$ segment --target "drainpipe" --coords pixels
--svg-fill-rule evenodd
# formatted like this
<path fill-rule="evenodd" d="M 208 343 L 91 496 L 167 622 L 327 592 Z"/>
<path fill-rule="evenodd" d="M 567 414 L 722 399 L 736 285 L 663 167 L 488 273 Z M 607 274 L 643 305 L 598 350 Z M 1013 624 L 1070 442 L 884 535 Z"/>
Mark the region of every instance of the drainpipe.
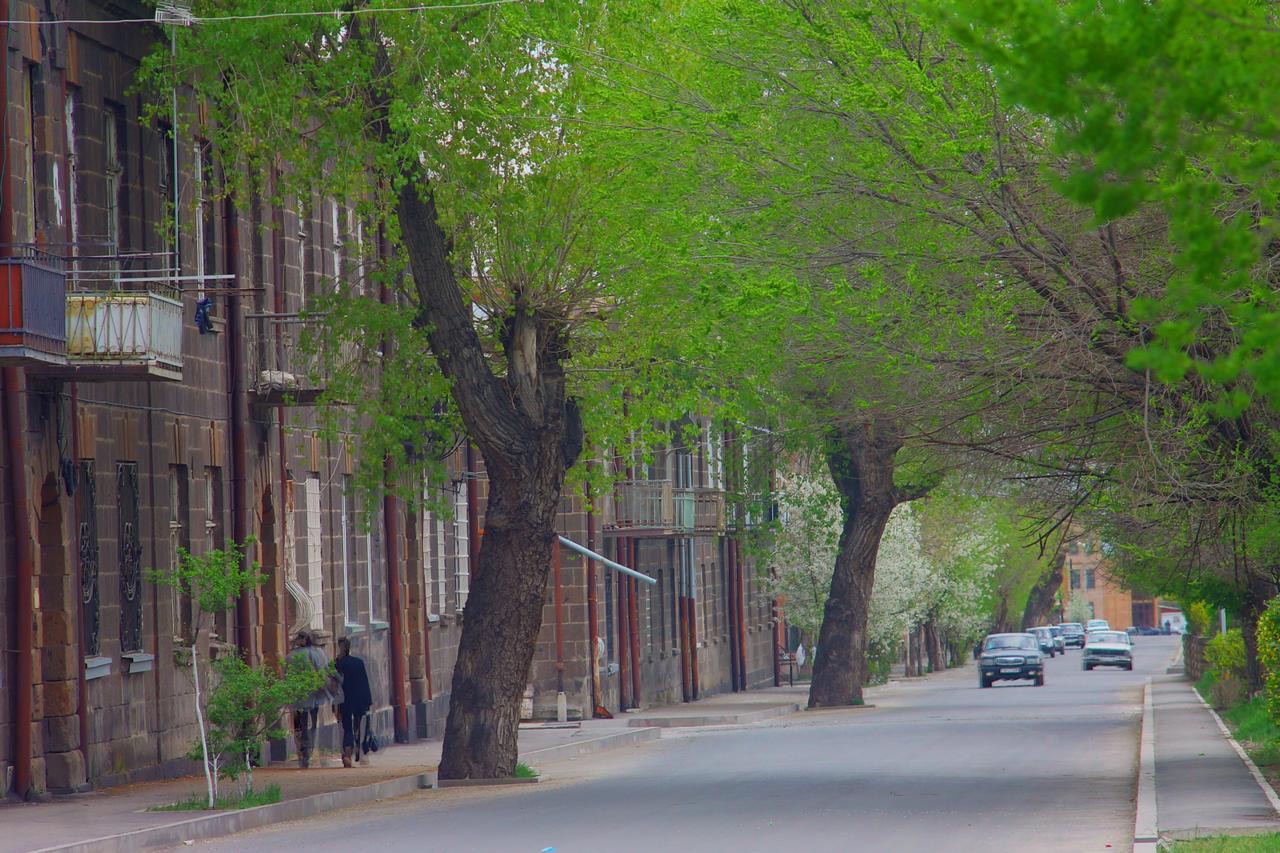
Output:
<path fill-rule="evenodd" d="M 567 722 L 567 700 L 564 687 L 565 662 L 564 655 L 563 622 L 563 595 L 561 571 L 562 566 L 560 542 L 557 538 L 552 544 L 554 600 L 554 633 L 556 657 L 557 689 L 557 721 Z"/>
<path fill-rule="evenodd" d="M 642 703 L 641 669 L 640 665 L 641 655 L 639 629 L 639 593 L 638 580 L 628 577 L 630 632 L 633 665 L 631 671 L 633 696 L 635 707 L 640 707 Z M 634 538 L 629 538 L 630 566 L 638 565 L 638 540 Z"/>
<path fill-rule="evenodd" d="M 595 709 L 601 706 L 597 665 L 599 639 L 597 609 L 597 581 L 595 561 L 584 554 L 583 558 L 585 565 L 587 593 L 587 611 L 589 634 L 589 649 L 588 666 L 590 682 L 591 716 L 595 717 Z M 586 521 L 587 549 L 596 550 L 594 511 L 588 510 Z M 591 499 L 590 486 L 587 486 L 586 498 L 589 506 Z"/>
<path fill-rule="evenodd" d="M 392 682 L 392 695 L 395 741 L 403 743 L 410 741 L 407 714 L 406 679 L 407 664 L 405 656 L 400 570 L 398 524 L 398 502 L 392 490 L 393 464 L 389 454 L 384 461 L 384 488 L 383 511 L 388 601 L 388 626 L 390 634 L 390 675 Z M 380 286 L 380 302 L 391 305 L 392 299 L 389 289 L 385 283 Z M 380 228 L 379 237 L 380 248 L 385 255 L 390 255 L 384 233 Z M 384 353 L 390 356 L 393 342 L 385 336 L 382 343 Z"/>
<path fill-rule="evenodd" d="M 781 598 L 775 596 L 770 604 L 773 618 L 773 641 L 774 651 L 773 655 L 774 683 L 775 687 L 781 686 L 782 672 L 781 663 L 781 654 L 784 648 L 783 613 Z"/>
<path fill-rule="evenodd" d="M 687 702 L 691 701 L 690 685 L 691 681 L 691 670 L 690 653 L 685 588 L 686 582 L 681 559 L 677 558 L 672 567 L 673 572 L 678 570 L 676 581 L 676 597 L 675 602 L 680 652 L 682 701 Z"/>
<path fill-rule="evenodd" d="M 735 605 L 738 610 L 738 630 L 739 634 L 738 651 L 739 681 L 742 690 L 748 690 L 747 675 L 746 621 L 745 602 L 746 595 L 745 572 L 739 543 L 735 537 L 733 544 L 735 555 L 735 563 L 737 575 L 737 593 L 735 597 Z"/>
<path fill-rule="evenodd" d="M 17 661 L 13 687 L 16 697 L 14 732 L 15 789 L 24 799 L 31 794 L 32 775 L 34 611 L 33 600 L 34 576 L 34 555 L 29 509 L 29 499 L 25 468 L 27 456 L 24 415 L 26 404 L 25 377 L 21 368 L 4 366 L 4 422 L 7 441 L 7 463 L 10 482 L 10 492 L 16 575 L 16 607 Z"/>
<path fill-rule="evenodd" d="M 279 493 L 276 502 L 276 524 L 277 556 L 275 577 L 271 579 L 276 605 L 277 624 L 275 641 L 282 659 L 289 654 L 288 627 L 286 584 L 290 556 L 286 552 L 290 508 L 285 420 L 285 407 L 282 403 L 276 407 L 276 426 L 278 450 L 278 471 Z M 273 204 L 272 250 L 273 310 L 278 317 L 285 312 L 284 271 L 284 220 L 282 203 Z M 275 365 L 283 365 L 283 333 L 278 322 L 275 326 Z M 279 174 L 273 167 L 272 184 L 274 190 L 279 190 Z"/>
<path fill-rule="evenodd" d="M 627 710 L 631 705 L 628 701 L 630 690 L 630 641 L 627 626 L 627 615 L 629 611 L 627 604 L 627 596 L 628 582 L 626 577 L 616 578 L 617 603 L 617 619 L 619 678 L 619 710 Z M 614 556 L 619 563 L 626 563 L 628 559 L 625 549 L 626 539 L 621 537 L 614 540 Z"/>
<path fill-rule="evenodd" d="M 89 727 L 87 700 L 87 681 L 84 663 L 88 648 L 88 643 L 83 606 L 76 606 L 75 623 L 77 627 L 77 644 L 79 653 L 76 658 L 78 690 L 77 705 L 78 726 L 82 754 L 84 758 L 86 781 L 94 777 L 90 766 Z M 76 593 L 73 597 L 73 601 L 80 602 L 83 588 L 83 569 L 78 551 L 79 529 L 78 501 L 74 496 L 70 498 L 71 534 L 68 548 L 72 553 L 73 575 Z M 70 410 L 73 465 L 77 465 L 77 478 L 80 473 L 78 467 L 82 454 L 78 418 L 78 385 L 74 381 L 70 385 Z M 78 488 L 83 488 L 85 483 L 78 483 Z"/>
<path fill-rule="evenodd" d="M 241 297 L 238 291 L 239 253 L 238 217 L 233 197 L 229 195 L 224 199 L 225 265 L 233 286 L 227 299 L 227 320 L 228 386 L 230 413 L 232 539 L 240 547 L 249 536 L 247 487 L 246 426 L 248 417 L 245 378 L 244 338 Z M 237 643 L 246 662 L 253 663 L 256 659 L 252 613 L 252 599 L 255 589 L 244 589 L 236 601 Z M 251 555 L 246 552 L 241 562 L 251 561 Z"/>

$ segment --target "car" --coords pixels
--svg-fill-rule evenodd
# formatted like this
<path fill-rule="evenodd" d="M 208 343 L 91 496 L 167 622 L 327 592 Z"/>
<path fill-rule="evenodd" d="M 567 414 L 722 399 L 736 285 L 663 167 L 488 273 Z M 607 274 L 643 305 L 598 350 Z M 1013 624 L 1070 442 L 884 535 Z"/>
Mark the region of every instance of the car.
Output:
<path fill-rule="evenodd" d="M 1098 630 L 1107 631 L 1111 629 L 1106 619 L 1091 619 L 1086 622 L 1085 629 L 1086 634 L 1093 631 Z"/>
<path fill-rule="evenodd" d="M 1057 647 L 1055 643 L 1051 629 L 1047 627 L 1036 627 L 1029 629 L 1029 633 L 1033 633 L 1037 638 L 1038 644 L 1042 653 L 1048 654 L 1051 658 L 1056 656 L 1057 652 Z"/>
<path fill-rule="evenodd" d="M 1161 636 L 1162 634 L 1161 630 L 1157 628 L 1148 626 L 1138 628 L 1138 634 L 1142 636 Z"/>
<path fill-rule="evenodd" d="M 1130 626 L 1125 629 L 1125 633 L 1132 637 L 1140 634 L 1140 630 L 1137 626 Z"/>
<path fill-rule="evenodd" d="M 1001 633 L 988 635 L 984 641 L 979 659 L 979 682 L 981 688 L 990 688 L 995 681 L 1008 680 L 1032 680 L 1036 686 L 1044 686 L 1043 656 L 1040 651 L 1038 638 L 1033 634 L 1024 632 L 1020 633 Z"/>
<path fill-rule="evenodd" d="M 1060 626 L 1050 626 L 1050 630 L 1053 636 L 1056 650 L 1060 654 L 1065 654 L 1065 642 L 1062 630 Z"/>
<path fill-rule="evenodd" d="M 1133 667 L 1131 638 L 1127 633 L 1119 631 L 1103 630 L 1089 632 L 1083 649 L 1082 668 L 1086 671 L 1090 671 L 1097 666 L 1115 666 L 1131 671 Z"/>
<path fill-rule="evenodd" d="M 1084 629 L 1081 623 L 1072 622 L 1070 623 L 1063 623 L 1059 626 L 1063 632 L 1064 645 L 1070 647 L 1083 648 L 1085 641 L 1085 634 Z"/>

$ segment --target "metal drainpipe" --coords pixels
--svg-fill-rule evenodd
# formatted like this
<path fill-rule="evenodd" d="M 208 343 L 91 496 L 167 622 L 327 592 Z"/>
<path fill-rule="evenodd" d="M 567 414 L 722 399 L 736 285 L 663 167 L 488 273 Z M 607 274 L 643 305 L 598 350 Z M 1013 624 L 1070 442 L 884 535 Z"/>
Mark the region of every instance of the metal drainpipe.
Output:
<path fill-rule="evenodd" d="M 734 543 L 735 557 L 738 579 L 738 593 L 735 599 L 735 603 L 739 610 L 738 628 L 739 632 L 739 662 L 740 674 L 739 678 L 742 690 L 748 690 L 747 663 L 746 618 L 745 600 L 746 596 L 746 585 L 745 572 L 746 568 L 743 563 L 739 542 L 735 539 Z"/>
<path fill-rule="evenodd" d="M 83 606 L 77 606 L 75 616 L 78 652 L 76 658 L 78 690 L 77 709 L 80 743 L 85 766 L 86 781 L 93 778 L 90 762 L 88 705 L 87 700 L 87 681 L 84 662 L 88 649 L 88 643 Z M 82 602 L 83 570 L 79 556 L 79 528 L 78 501 L 73 495 L 70 499 L 71 533 L 69 547 L 72 553 L 75 590 L 74 601 Z M 82 455 L 78 418 L 78 385 L 74 381 L 70 385 L 70 411 L 72 442 L 72 463 L 77 466 L 77 487 L 82 489 L 85 484 L 78 481 L 80 475 L 79 462 Z"/>
<path fill-rule="evenodd" d="M 556 538 L 552 543 L 552 555 L 555 630 L 554 634 L 556 655 L 557 689 L 557 718 L 559 722 L 567 722 L 567 713 L 564 676 L 565 670 L 563 627 L 563 592 L 561 572 L 562 567 L 560 542 Z"/>
<path fill-rule="evenodd" d="M 227 301 L 228 388 L 230 413 L 232 537 L 237 546 L 242 545 L 249 536 L 248 519 L 246 442 L 247 402 L 245 383 L 244 341 L 241 298 L 238 289 L 239 251 L 238 216 L 233 198 L 229 194 L 224 200 L 225 262 L 227 272 L 237 278 L 231 279 L 233 286 Z M 245 589 L 236 601 L 237 643 L 246 661 L 252 664 L 256 659 L 252 599 L 255 589 Z M 246 552 L 241 561 L 251 561 L 252 556 Z"/>
<path fill-rule="evenodd" d="M 285 424 L 285 407 L 282 403 L 276 407 L 276 428 L 277 433 L 279 494 L 276 501 L 276 534 L 278 555 L 275 575 L 272 579 L 278 623 L 275 641 L 283 658 L 289 654 L 288 623 L 288 596 L 286 592 L 287 567 L 290 556 L 286 554 L 288 515 L 288 469 Z M 285 311 L 284 275 L 284 220 L 282 203 L 273 205 L 272 249 L 273 311 L 279 316 Z M 283 331 L 277 322 L 275 330 L 276 365 L 283 365 Z M 279 174 L 273 167 L 272 178 L 273 189 L 279 190 Z"/>
<path fill-rule="evenodd" d="M 595 561 L 584 555 L 587 592 L 587 612 L 589 635 L 588 669 L 590 681 L 591 717 L 595 717 L 595 709 L 601 706 L 597 668 L 596 664 L 599 641 L 597 618 L 597 581 Z M 586 520 L 586 536 L 588 549 L 596 550 L 594 511 L 588 510 Z M 591 498 L 590 489 L 588 485 L 586 493 L 586 497 L 589 505 Z"/>
<path fill-rule="evenodd" d="M 642 694 L 641 669 L 640 665 L 641 653 L 639 627 L 639 593 L 638 581 L 633 578 L 628 578 L 629 592 L 629 599 L 630 633 L 631 637 L 633 666 L 631 671 L 633 696 L 637 708 L 642 706 Z M 629 538 L 630 566 L 638 566 L 638 540 L 634 538 Z"/>
<path fill-rule="evenodd" d="M 16 696 L 14 735 L 15 789 L 24 799 L 31 793 L 32 777 L 34 610 L 33 594 L 34 582 L 34 553 L 30 523 L 28 486 L 25 473 L 26 453 L 24 413 L 26 401 L 25 378 L 21 368 L 4 366 L 4 421 L 7 440 L 8 466 L 16 574 L 16 627 L 18 657 L 13 685 Z"/>
<path fill-rule="evenodd" d="M 617 629 L 619 676 L 619 710 L 625 710 L 631 706 L 629 702 L 630 686 L 630 641 L 627 629 L 627 590 L 628 584 L 625 576 L 615 580 L 617 617 Z M 614 538 L 614 556 L 617 562 L 625 564 L 627 560 L 625 549 L 626 538 Z"/>

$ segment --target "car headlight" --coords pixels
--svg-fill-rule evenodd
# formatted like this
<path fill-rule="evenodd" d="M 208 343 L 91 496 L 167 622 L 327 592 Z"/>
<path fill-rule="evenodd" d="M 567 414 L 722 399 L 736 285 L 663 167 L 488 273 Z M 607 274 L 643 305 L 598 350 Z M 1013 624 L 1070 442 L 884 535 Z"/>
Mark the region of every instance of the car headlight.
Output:
<path fill-rule="evenodd" d="M 1041 656 L 1036 655 L 1026 656 L 1025 662 L 1028 664 L 1037 665 L 1042 664 L 1042 660 Z"/>

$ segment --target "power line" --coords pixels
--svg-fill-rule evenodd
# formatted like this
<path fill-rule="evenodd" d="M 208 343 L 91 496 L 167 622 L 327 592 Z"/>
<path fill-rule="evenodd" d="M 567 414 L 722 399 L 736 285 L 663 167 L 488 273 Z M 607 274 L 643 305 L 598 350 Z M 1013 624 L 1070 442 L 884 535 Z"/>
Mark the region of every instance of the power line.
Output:
<path fill-rule="evenodd" d="M 298 17 L 338 17 L 369 14 L 446 11 L 500 6 L 526 2 L 525 0 L 477 0 L 473 2 L 430 5 L 426 4 L 400 7 L 347 9 L 308 11 L 295 11 L 204 17 L 190 16 L 189 21 L 193 24 L 203 24 L 238 21 Z M 175 23 L 170 20 L 158 20 L 154 18 L 136 18 L 132 19 L 71 19 L 43 20 L 0 20 L 0 25 L 15 27 L 28 26 L 153 24 Z"/>

